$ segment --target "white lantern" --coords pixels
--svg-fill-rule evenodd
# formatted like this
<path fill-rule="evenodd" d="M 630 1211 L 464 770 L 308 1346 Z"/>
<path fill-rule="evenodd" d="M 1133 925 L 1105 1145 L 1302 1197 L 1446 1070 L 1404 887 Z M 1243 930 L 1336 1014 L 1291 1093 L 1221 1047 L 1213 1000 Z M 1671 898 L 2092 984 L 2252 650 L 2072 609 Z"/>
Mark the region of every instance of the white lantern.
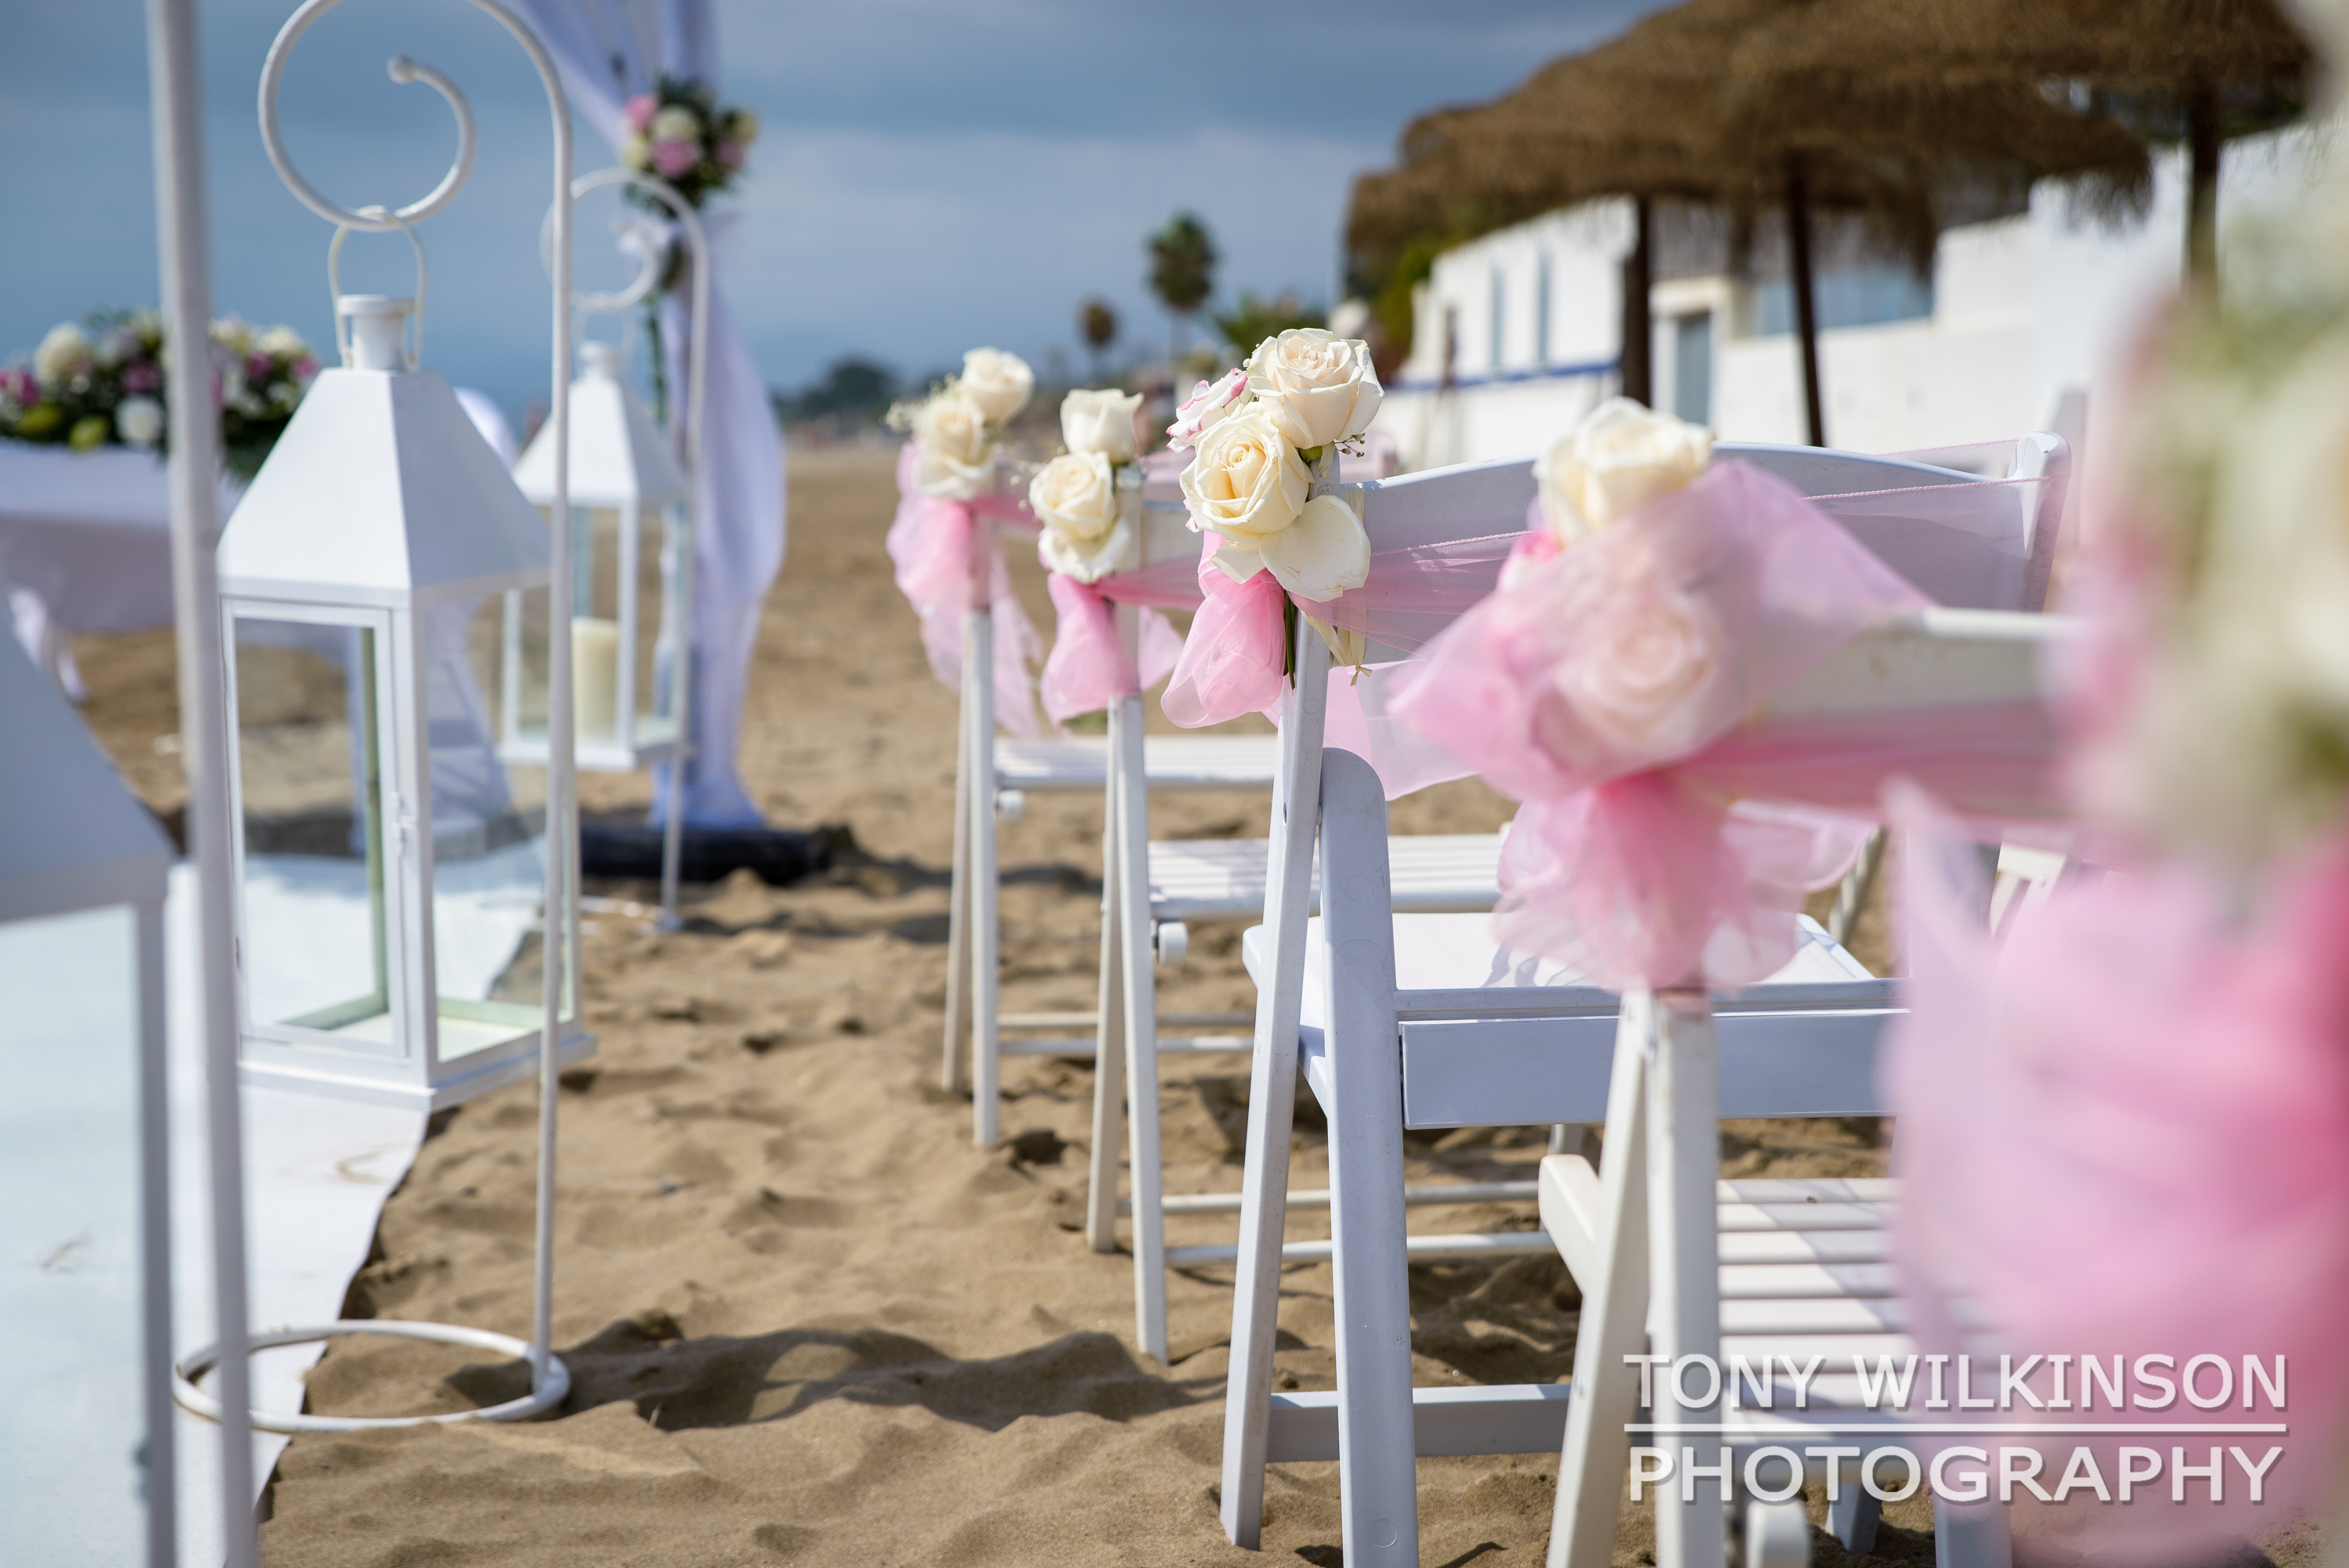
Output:
<path fill-rule="evenodd" d="M 0 779 L 0 1069 L 8 1086 L 0 1110 L 0 1321 L 15 1372 L 10 1398 L 0 1407 L 0 1530 L 9 1562 L 169 1563 L 171 1543 L 150 1525 L 146 1499 L 171 1497 L 161 922 L 171 846 L 57 691 L 8 636 L 0 636 L 0 727 L 10 757 Z"/>
<path fill-rule="evenodd" d="M 342 295 L 337 317 L 349 325 L 347 366 L 320 375 L 222 533 L 219 560 L 234 724 L 243 1068 L 246 1078 L 437 1109 L 536 1072 L 543 1015 L 540 984 L 547 923 L 565 944 L 563 1061 L 586 1056 L 593 1043 L 577 1026 L 575 904 L 545 922 L 545 801 L 521 798 L 497 756 L 498 720 L 489 703 L 507 596 L 535 600 L 544 625 L 550 531 L 473 428 L 444 379 L 417 367 L 406 346 L 409 300 Z"/>
<path fill-rule="evenodd" d="M 576 762 L 581 769 L 626 772 L 678 759 L 683 726 L 678 662 L 687 645 L 690 484 L 625 377 L 620 346 L 593 341 L 580 346 L 584 372 L 572 389 L 568 498 L 572 526 L 574 684 Z M 521 596 L 510 593 L 506 611 L 502 758 L 543 766 L 547 753 L 543 684 L 531 690 Z M 518 461 L 512 478 L 523 495 L 544 512 L 554 503 L 552 432 L 542 430 Z"/>

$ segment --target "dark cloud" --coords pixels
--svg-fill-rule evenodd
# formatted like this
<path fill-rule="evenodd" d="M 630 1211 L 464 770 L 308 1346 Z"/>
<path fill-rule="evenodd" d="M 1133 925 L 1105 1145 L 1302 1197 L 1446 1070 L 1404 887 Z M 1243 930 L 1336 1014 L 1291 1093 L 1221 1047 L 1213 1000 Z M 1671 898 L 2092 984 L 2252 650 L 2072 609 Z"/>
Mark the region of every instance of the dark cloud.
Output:
<path fill-rule="evenodd" d="M 771 379 L 801 381 L 835 355 L 863 350 L 919 372 L 987 340 L 1032 355 L 1071 343 L 1077 300 L 1099 293 L 1118 304 L 1131 340 L 1162 341 L 1167 325 L 1142 289 L 1141 236 L 1179 206 L 1200 212 L 1224 248 L 1223 286 L 1329 294 L 1347 181 L 1388 157 L 1402 121 L 1429 107 L 1502 92 L 1547 58 L 1611 34 L 1656 1 L 1197 0 L 1178 7 L 1057 0 L 719 0 L 729 98 L 757 108 L 766 127 L 723 241 L 734 304 Z M 481 120 L 482 155 L 464 196 L 423 231 L 432 261 L 427 358 L 458 381 L 487 387 L 515 410 L 542 387 L 548 314 L 534 242 L 550 175 L 543 106 L 528 63 L 492 22 L 462 0 L 351 0 L 316 25 L 293 60 L 284 101 L 288 138 L 307 177 L 349 203 L 409 201 L 435 182 L 455 143 L 446 110 L 428 90 L 389 83 L 383 62 L 398 52 L 439 65 L 467 90 Z M 15 216 L 0 298 L 0 356 L 30 346 L 49 323 L 96 306 L 156 297 L 142 7 L 136 0 L 81 0 L 67 7 L 6 0 L 8 46 L 0 52 L 0 201 Z M 264 159 L 253 104 L 262 57 L 290 6 L 285 0 L 210 0 L 202 8 L 216 294 L 223 307 L 328 335 L 325 251 L 331 231 L 286 194 Z M 376 239 L 347 252 L 346 285 L 406 289 L 405 247 Z M 584 258 L 604 265 L 600 215 L 587 215 Z M 608 159 L 591 131 L 579 138 L 583 169 Z"/>

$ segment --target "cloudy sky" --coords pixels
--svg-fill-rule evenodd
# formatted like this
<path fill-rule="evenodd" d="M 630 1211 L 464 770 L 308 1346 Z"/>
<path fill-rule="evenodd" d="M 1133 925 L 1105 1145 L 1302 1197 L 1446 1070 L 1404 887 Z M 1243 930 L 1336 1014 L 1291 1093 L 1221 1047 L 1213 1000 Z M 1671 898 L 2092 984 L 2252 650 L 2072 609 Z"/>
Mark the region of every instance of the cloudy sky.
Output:
<path fill-rule="evenodd" d="M 1143 286 L 1143 236 L 1179 208 L 1201 214 L 1224 252 L 1217 293 L 1291 291 L 1328 298 L 1349 179 L 1389 160 L 1400 127 L 1421 109 L 1503 92 L 1548 57 L 1608 37 L 1657 0 L 1207 0 L 1164 7 L 1087 0 L 719 0 L 725 97 L 758 110 L 765 128 L 723 240 L 727 291 L 771 382 L 796 386 L 846 353 L 873 355 L 909 374 L 943 365 L 982 340 L 1038 357 L 1073 348 L 1076 304 L 1098 293 L 1119 309 L 1129 341 L 1164 342 L 1167 324 Z M 456 140 L 446 111 L 429 90 L 389 83 L 383 62 L 404 52 L 450 73 L 472 98 L 482 129 L 480 164 L 460 199 L 422 230 L 432 264 L 425 358 L 455 380 L 488 389 L 515 413 L 543 384 L 547 315 L 534 239 L 551 178 L 543 99 L 523 54 L 464 0 L 355 0 L 317 23 L 292 61 L 284 108 L 289 146 L 312 181 L 349 204 L 409 202 L 437 181 Z M 139 0 L 0 1 L 0 211 L 9 214 L 0 278 L 0 360 L 28 350 L 53 321 L 156 297 L 142 7 Z M 267 167 L 253 108 L 260 63 L 292 0 L 202 0 L 215 294 L 221 307 L 329 337 L 325 225 L 294 202 Z M 405 244 L 362 236 L 346 249 L 345 288 L 410 293 Z M 583 268 L 607 267 L 606 210 L 584 218 Z M 580 168 L 608 163 L 608 148 L 583 130 Z"/>

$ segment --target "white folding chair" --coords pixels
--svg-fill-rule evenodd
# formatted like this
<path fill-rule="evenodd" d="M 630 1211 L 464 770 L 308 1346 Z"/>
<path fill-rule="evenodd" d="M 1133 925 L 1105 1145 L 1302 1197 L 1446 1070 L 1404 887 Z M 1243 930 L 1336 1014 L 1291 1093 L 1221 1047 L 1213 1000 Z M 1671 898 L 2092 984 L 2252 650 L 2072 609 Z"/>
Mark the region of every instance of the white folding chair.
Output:
<path fill-rule="evenodd" d="M 1269 1008 L 1299 1019 L 1296 1048 L 1260 1052 L 1253 1090 L 1222 1484 L 1226 1529 L 1240 1545 L 1257 1544 L 1267 1462 L 1338 1459 L 1348 1563 L 1416 1563 L 1416 1456 L 1564 1450 L 1550 1563 L 1596 1568 L 1609 1560 L 1639 1388 L 1625 1355 L 1780 1356 L 1906 1353 L 1880 1238 L 1889 1184 L 1860 1181 L 1717 1181 L 1717 1121 L 1723 1117 L 1877 1114 L 1876 1042 L 1895 1005 L 1891 990 L 1806 923 L 1806 945 L 1778 975 L 1723 1000 L 1697 989 L 1617 996 L 1549 964 L 1497 949 L 1475 918 L 1393 915 L 1384 903 L 1384 803 L 1371 770 L 1350 753 L 1330 752 L 1316 780 L 1321 861 L 1340 892 L 1317 921 L 1278 904 L 1254 939 Z M 1546 1158 L 1538 1184 L 1544 1227 L 1584 1293 L 1572 1385 L 1413 1388 L 1402 1141 L 1406 1129 L 1588 1121 L 1604 1113 L 1604 1173 L 1576 1154 Z M 1772 719 L 1916 708 L 2035 694 L 2044 617 L 1935 610 L 1858 645 L 1770 703 Z M 1288 1088 L 1299 1067 L 1329 1119 L 1338 1389 L 1277 1395 L 1269 1387 L 1288 1141 Z M 1681 1502 L 1676 1471 L 1658 1507 L 1658 1568 L 1710 1568 L 1723 1561 L 1733 1522 L 1718 1502 Z M 1798 1503 L 1751 1501 L 1740 1519 L 1751 1564 L 1800 1563 L 1808 1542 Z M 1884 1429 L 1885 1414 L 1858 1409 L 1855 1378 L 1821 1377 L 1812 1385 L 1804 1444 Z M 1679 1417 L 1707 1429 L 1701 1441 L 1743 1453 L 1788 1429 L 1785 1410 L 1747 1429 L 1718 1398 Z M 1971 1528 L 1973 1547 L 1943 1563 L 1994 1562 L 1995 1516 L 1947 1521 L 1951 1544 Z M 1837 1522 L 1855 1542 L 1874 1522 L 1849 1503 Z"/>
<path fill-rule="evenodd" d="M 974 1140 L 989 1146 L 1000 1137 L 1000 1059 L 1007 1055 L 1089 1055 L 1096 1050 L 1102 1018 L 1093 1012 L 1004 1014 L 999 1011 L 999 821 L 1018 821 L 1029 793 L 1101 791 L 1108 787 L 1110 741 L 1097 737 L 1025 738 L 998 735 L 994 676 L 994 629 L 991 611 L 983 607 L 966 612 L 956 782 L 956 805 L 941 1084 L 949 1092 L 972 1091 Z M 1191 791 L 1266 788 L 1273 779 L 1275 739 L 1265 736 L 1150 737 L 1143 749 L 1147 789 Z M 1198 552 L 1199 540 L 1178 523 L 1172 531 L 1162 523 L 1149 531 L 1159 559 L 1173 551 Z M 1003 1030 L 1091 1031 L 1094 1037 L 1003 1037 Z M 1131 643 L 1133 614 L 1120 612 Z"/>
<path fill-rule="evenodd" d="M 1164 1195 L 1158 1147 L 1157 1057 L 1165 1050 L 1254 1048 L 1261 1058 L 1268 1026 L 1272 954 L 1258 944 L 1243 950 L 1260 991 L 1255 1041 L 1158 1038 L 1149 955 L 1176 946 L 1185 920 L 1262 913 L 1268 928 L 1286 853 L 1299 853 L 1298 898 L 1318 908 L 1309 833 L 1300 850 L 1281 847 L 1287 800 L 1310 797 L 1322 740 L 1318 695 L 1307 738 L 1288 715 L 1308 687 L 1319 694 L 1330 662 L 1319 637 L 1300 627 L 1298 683 L 1285 702 L 1272 841 L 1149 841 L 1146 799 L 1116 761 L 1120 716 L 1114 713 L 1104 925 L 1102 1017 L 1123 1012 L 1123 1051 L 1097 1057 L 1087 1236 L 1097 1252 L 1114 1251 L 1118 1216 L 1131 1215 L 1138 1343 L 1146 1355 L 1166 1357 L 1166 1270 L 1235 1261 L 1246 1243 L 1166 1247 L 1164 1215 L 1238 1212 L 1241 1193 Z M 2002 462 L 1973 449 L 1977 463 L 1966 472 L 1908 459 L 1805 448 L 1721 443 L 1715 454 L 1764 468 L 1812 497 L 1833 498 L 1836 515 L 1866 546 L 1947 606 L 2036 611 L 2044 603 L 2069 457 L 2061 438 L 2035 433 L 2005 444 Z M 1520 531 L 1536 490 L 1529 459 L 1506 459 L 1424 471 L 1362 485 L 1362 516 L 1374 552 Z M 1495 902 L 1499 835 L 1398 836 L 1388 844 L 1390 895 L 1396 913 L 1488 911 Z M 1537 1232 L 1425 1235 L 1410 1239 L 1413 1257 L 1498 1257 L 1548 1250 Z M 1514 1181 L 1414 1186 L 1405 1195 L 1413 1207 L 1537 1201 L 1536 1182 Z M 1920 520 L 1904 494 L 1983 482 L 2019 480 L 2010 490 L 1981 491 L 1961 529 Z M 1283 1253 L 1292 1263 L 1330 1257 L 1332 1242 L 1294 1242 Z M 1295 1208 L 1327 1208 L 1326 1190 L 1292 1194 Z M 1131 1196 L 1118 1198 L 1117 1160 L 1125 1142 Z M 1402 650 L 1371 648 L 1368 659 L 1401 658 Z M 1136 937 L 1112 942 L 1111 925 Z"/>

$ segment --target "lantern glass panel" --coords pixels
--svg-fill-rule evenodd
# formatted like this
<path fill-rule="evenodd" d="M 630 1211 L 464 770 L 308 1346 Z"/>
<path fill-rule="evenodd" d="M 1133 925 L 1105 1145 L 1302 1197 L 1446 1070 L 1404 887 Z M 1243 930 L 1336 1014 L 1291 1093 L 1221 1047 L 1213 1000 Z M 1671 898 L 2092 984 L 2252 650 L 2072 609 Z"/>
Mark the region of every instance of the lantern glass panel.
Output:
<path fill-rule="evenodd" d="M 681 596 L 682 507 L 630 505 L 572 507 L 573 638 L 575 739 L 582 765 L 592 769 L 635 768 L 639 751 L 673 745 L 678 732 L 675 695 L 676 652 L 686 616 Z M 545 670 L 541 621 L 522 615 L 508 656 L 523 675 L 516 696 L 516 726 L 506 733 L 508 759 L 543 761 L 546 726 Z"/>
<path fill-rule="evenodd" d="M 351 1047 L 396 1049 L 390 999 L 391 954 L 382 802 L 385 769 L 388 636 L 382 625 L 236 615 L 233 655 L 240 799 L 243 810 L 243 971 L 249 1026 L 282 1036 L 287 1030 L 326 1031 Z"/>
<path fill-rule="evenodd" d="M 434 855 L 431 891 L 440 1060 L 452 1060 L 531 1035 L 542 1026 L 546 834 L 543 770 L 509 770 L 499 759 L 502 644 L 508 617 L 505 594 L 431 607 L 422 616 Z M 514 618 L 535 633 L 524 638 L 543 651 L 546 593 L 534 589 L 518 593 Z M 566 1001 L 565 1016 L 575 1016 L 575 1003 Z M 538 722 L 544 724 L 542 683 Z"/>
<path fill-rule="evenodd" d="M 145 1524 L 140 1455 L 144 1439 L 140 1175 L 140 973 L 139 913 L 127 905 L 0 924 L 0 994 L 19 1004 L 0 1008 L 0 1070 L 9 1085 L 0 1112 L 0 1322 L 8 1336 L 12 1389 L 0 1407 L 0 1538 L 9 1563 L 142 1562 Z"/>

